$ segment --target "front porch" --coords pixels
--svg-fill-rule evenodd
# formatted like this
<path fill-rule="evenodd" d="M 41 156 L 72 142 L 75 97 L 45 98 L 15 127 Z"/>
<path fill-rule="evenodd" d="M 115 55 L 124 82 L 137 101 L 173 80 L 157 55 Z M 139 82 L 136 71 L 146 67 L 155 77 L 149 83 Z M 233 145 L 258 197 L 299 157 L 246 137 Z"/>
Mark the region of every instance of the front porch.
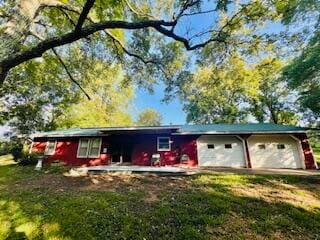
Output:
<path fill-rule="evenodd" d="M 187 169 L 178 167 L 165 166 L 161 167 L 147 166 L 128 165 L 130 166 L 118 165 L 103 165 L 99 166 L 81 167 L 73 170 L 80 172 L 82 174 L 89 174 L 110 173 L 142 173 L 161 174 L 186 174 L 190 172 Z"/>

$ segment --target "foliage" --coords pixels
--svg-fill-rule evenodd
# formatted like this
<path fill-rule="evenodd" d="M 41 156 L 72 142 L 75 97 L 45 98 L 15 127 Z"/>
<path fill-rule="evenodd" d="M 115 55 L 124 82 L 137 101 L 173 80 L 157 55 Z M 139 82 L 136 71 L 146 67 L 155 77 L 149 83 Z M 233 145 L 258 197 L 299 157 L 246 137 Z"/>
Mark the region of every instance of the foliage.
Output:
<path fill-rule="evenodd" d="M 270 56 L 262 58 L 258 63 L 247 63 L 244 58 L 238 54 L 234 53 L 221 64 L 217 65 L 199 66 L 193 74 L 184 72 L 180 77 L 181 81 L 177 87 L 184 104 L 184 109 L 187 113 L 187 121 L 197 123 L 231 123 L 248 121 L 249 116 L 253 116 L 257 122 L 267 122 L 289 124 L 297 124 L 298 117 L 295 111 L 296 105 L 294 99 L 293 93 L 286 87 L 286 83 L 280 79 L 281 70 L 284 63 L 277 59 Z"/>
<path fill-rule="evenodd" d="M 14 137 L 10 139 L 10 141 L 1 142 L 0 149 L 0 155 L 12 154 L 13 157 L 16 162 L 24 156 L 24 150 L 23 152 L 24 146 L 24 141 L 21 139 Z"/>
<path fill-rule="evenodd" d="M 288 82 L 290 87 L 299 91 L 300 99 L 301 103 L 303 107 L 308 108 L 313 111 L 314 114 L 319 117 L 320 115 L 320 64 L 319 66 L 320 58 L 320 31 L 318 31 L 310 40 L 305 49 L 302 51 L 301 55 L 296 58 L 284 69 L 283 73 L 284 77 Z"/>
<path fill-rule="evenodd" d="M 160 113 L 155 110 L 150 108 L 147 108 L 145 109 L 139 113 L 138 118 L 135 124 L 139 126 L 157 126 L 161 125 L 162 117 Z"/>
<path fill-rule="evenodd" d="M 0 90 L 0 94 L 2 103 L 0 110 L 0 119 L 11 127 L 19 134 L 28 134 L 36 131 L 50 130 L 56 128 L 55 119 L 64 112 L 64 110 L 68 105 L 73 103 L 78 98 L 79 93 L 69 80 L 65 78 L 64 70 L 59 64 L 57 60 L 51 56 L 45 56 L 43 61 L 34 60 L 21 65 L 12 72 Z"/>
<path fill-rule="evenodd" d="M 312 111 L 316 119 L 320 117 L 320 69 L 319 65 L 320 57 L 320 33 L 319 29 L 320 19 L 320 2 L 316 0 L 310 0 L 300 1 L 294 0 L 292 1 L 277 1 L 277 9 L 282 15 L 282 20 L 285 25 L 292 26 L 298 25 L 302 26 L 302 30 L 306 40 L 302 46 L 302 51 L 291 61 L 289 65 L 284 68 L 283 73 L 284 78 L 288 83 L 290 88 L 298 91 L 301 104 L 305 112 L 309 109 Z"/>
<path fill-rule="evenodd" d="M 30 153 L 23 152 L 22 156 L 18 159 L 16 161 L 19 165 L 24 166 L 35 166 L 37 163 L 39 159 L 40 158 L 44 158 L 43 153 L 34 153 L 28 154 Z"/>
<path fill-rule="evenodd" d="M 252 85 L 248 87 L 246 83 L 252 78 L 251 73 L 246 69 L 244 61 L 237 56 L 233 56 L 229 58 L 225 65 L 219 66 L 212 65 L 199 67 L 192 77 L 192 80 L 185 80 L 189 78 L 181 77 L 186 81 L 179 87 L 182 91 L 181 94 L 185 102 L 184 109 L 187 113 L 187 121 L 197 123 L 217 123 L 221 122 L 228 123 L 239 122 L 243 121 L 246 117 L 239 107 L 245 100 L 245 95 L 250 93 Z"/>
<path fill-rule="evenodd" d="M 253 116 L 260 122 L 268 122 L 284 124 L 290 124 L 294 125 L 297 124 L 298 117 L 295 111 L 296 105 L 294 101 L 295 98 L 292 92 L 288 88 L 286 82 L 282 81 L 280 77 L 281 71 L 284 63 L 277 59 L 272 57 L 266 57 L 254 66 L 255 75 L 254 73 L 255 79 L 259 80 L 259 86 L 257 90 L 257 96 L 249 99 L 250 107 L 250 111 Z"/>
<path fill-rule="evenodd" d="M 60 116 L 56 119 L 56 123 L 59 128 L 82 127 L 88 127 L 127 126 L 132 124 L 131 116 L 128 112 L 132 98 L 134 94 L 132 85 L 128 79 L 124 74 L 120 65 L 111 65 L 107 66 L 103 62 L 97 61 L 93 61 L 91 64 L 92 67 L 87 67 L 83 75 L 83 77 L 88 83 L 85 88 L 91 99 L 88 99 L 84 96 L 80 97 L 79 101 L 74 104 L 70 104 Z"/>

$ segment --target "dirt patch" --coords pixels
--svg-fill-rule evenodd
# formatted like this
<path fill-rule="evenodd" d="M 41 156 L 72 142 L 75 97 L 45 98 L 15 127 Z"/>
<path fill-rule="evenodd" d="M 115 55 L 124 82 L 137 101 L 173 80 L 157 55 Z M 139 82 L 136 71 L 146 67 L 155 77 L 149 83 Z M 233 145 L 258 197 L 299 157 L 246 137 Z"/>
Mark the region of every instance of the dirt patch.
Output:
<path fill-rule="evenodd" d="M 144 202 L 151 203 L 158 201 L 160 194 L 165 191 L 175 191 L 186 190 L 190 184 L 190 180 L 187 176 L 175 177 L 171 177 L 152 174 L 133 174 L 113 173 L 94 175 L 82 176 L 74 177 L 66 176 L 61 173 L 45 173 L 34 179 L 30 179 L 29 181 L 15 181 L 7 185 L 8 190 L 13 189 L 17 190 L 18 189 L 49 189 L 56 192 L 63 192 L 71 190 L 84 191 L 102 191 L 119 192 L 132 191 L 145 193 Z"/>

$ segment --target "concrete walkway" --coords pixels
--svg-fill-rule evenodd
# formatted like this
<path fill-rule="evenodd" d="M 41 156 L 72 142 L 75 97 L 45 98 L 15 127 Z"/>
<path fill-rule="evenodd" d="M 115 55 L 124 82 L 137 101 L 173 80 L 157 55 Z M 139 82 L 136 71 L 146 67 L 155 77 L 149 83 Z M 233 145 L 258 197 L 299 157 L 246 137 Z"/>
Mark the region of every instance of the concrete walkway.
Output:
<path fill-rule="evenodd" d="M 230 168 L 208 167 L 198 167 L 187 168 L 167 166 L 158 167 L 148 166 L 126 166 L 105 165 L 101 166 L 83 167 L 72 169 L 79 174 L 84 175 L 90 173 L 94 174 L 97 173 L 139 173 L 162 174 L 177 174 L 186 175 L 203 173 L 220 174 L 247 174 L 270 175 L 286 175 L 309 176 L 320 176 L 320 171 L 318 170 L 287 169 L 257 169 L 235 168 Z"/>
<path fill-rule="evenodd" d="M 318 170 L 313 170 L 293 169 L 257 169 L 237 168 L 228 168 L 208 167 L 200 167 L 192 170 L 196 172 L 207 173 L 215 173 L 219 174 L 223 173 L 244 174 L 249 174 L 268 175 L 287 175 L 308 176 L 320 176 L 320 171 Z"/>

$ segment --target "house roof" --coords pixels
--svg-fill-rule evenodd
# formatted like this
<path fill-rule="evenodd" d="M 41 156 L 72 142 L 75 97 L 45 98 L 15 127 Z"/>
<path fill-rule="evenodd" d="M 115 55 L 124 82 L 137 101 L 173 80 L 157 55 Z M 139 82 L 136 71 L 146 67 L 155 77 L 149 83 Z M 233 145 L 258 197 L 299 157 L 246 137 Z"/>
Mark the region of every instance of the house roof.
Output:
<path fill-rule="evenodd" d="M 54 131 L 48 132 L 37 133 L 32 136 L 33 138 L 46 137 L 59 137 L 104 136 L 117 133 L 135 133 L 140 132 L 153 133 L 157 133 L 165 131 L 177 135 L 207 134 L 249 134 L 254 133 L 258 134 L 269 133 L 293 133 L 306 132 L 307 128 L 299 127 L 295 126 L 274 124 L 260 123 L 251 123 L 247 124 L 221 124 L 199 125 L 178 125 L 156 126 L 122 127 L 93 128 L 80 128 L 61 130 Z"/>
<path fill-rule="evenodd" d="M 289 125 L 272 124 L 266 123 L 249 123 L 247 124 L 221 124 L 199 125 L 184 125 L 179 128 L 176 134 L 182 135 L 185 134 L 225 134 L 258 133 L 293 133 L 304 132 L 308 129 L 306 128 Z"/>

